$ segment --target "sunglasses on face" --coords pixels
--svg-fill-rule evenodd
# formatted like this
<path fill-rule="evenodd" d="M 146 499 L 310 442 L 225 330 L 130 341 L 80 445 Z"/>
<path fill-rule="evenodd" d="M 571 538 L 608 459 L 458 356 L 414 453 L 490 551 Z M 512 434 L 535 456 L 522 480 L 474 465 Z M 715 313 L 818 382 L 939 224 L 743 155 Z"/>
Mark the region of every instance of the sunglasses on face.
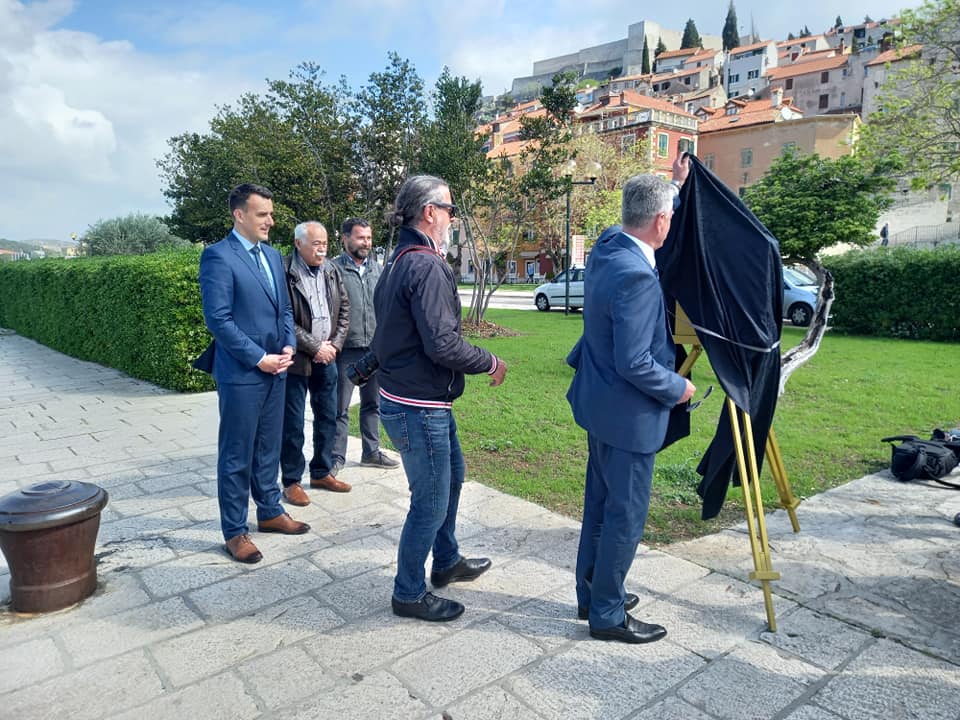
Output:
<path fill-rule="evenodd" d="M 458 209 L 455 204 L 451 204 L 439 202 L 432 202 L 428 203 L 436 207 L 441 208 L 447 210 L 451 218 L 456 218 L 458 213 Z"/>

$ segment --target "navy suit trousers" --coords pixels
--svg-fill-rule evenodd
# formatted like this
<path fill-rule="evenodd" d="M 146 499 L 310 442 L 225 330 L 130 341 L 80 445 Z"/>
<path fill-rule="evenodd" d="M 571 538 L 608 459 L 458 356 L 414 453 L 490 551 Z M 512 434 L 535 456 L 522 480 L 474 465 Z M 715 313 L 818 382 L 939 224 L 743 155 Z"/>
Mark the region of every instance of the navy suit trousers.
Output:
<path fill-rule="evenodd" d="M 578 606 L 589 607 L 590 628 L 601 629 L 622 625 L 625 619 L 624 602 L 624 582 L 643 534 L 649 504 L 655 453 L 636 453 L 616 448 L 601 441 L 593 434 L 588 434 L 589 453 L 586 476 L 583 518 L 576 568 Z"/>
<path fill-rule="evenodd" d="M 220 417 L 218 446 L 218 495 L 223 536 L 228 539 L 247 532 L 248 497 L 252 497 L 257 507 L 257 520 L 262 521 L 276 517 L 284 512 L 280 503 L 281 497 L 277 481 L 283 420 L 285 379 L 286 373 L 276 376 L 265 376 L 262 382 L 250 384 L 221 383 L 217 386 Z"/>

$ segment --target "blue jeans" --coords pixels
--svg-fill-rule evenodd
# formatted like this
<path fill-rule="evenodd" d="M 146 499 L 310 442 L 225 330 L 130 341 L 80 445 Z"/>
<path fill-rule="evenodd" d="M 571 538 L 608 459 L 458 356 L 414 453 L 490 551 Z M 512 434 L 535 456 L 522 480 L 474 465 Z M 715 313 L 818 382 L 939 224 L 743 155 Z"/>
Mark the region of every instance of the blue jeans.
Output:
<path fill-rule="evenodd" d="M 334 362 L 329 364 L 313 363 L 310 376 L 295 375 L 288 372 L 287 377 L 283 423 L 283 436 L 280 457 L 281 478 L 285 487 L 301 481 L 306 465 L 303 453 L 305 400 L 308 392 L 313 416 L 313 454 L 309 465 L 310 479 L 319 479 L 328 475 L 333 464 L 332 455 L 336 431 L 338 366 Z"/>
<path fill-rule="evenodd" d="M 381 398 L 380 411 L 381 421 L 395 447 L 400 453 L 411 494 L 410 505 L 400 538 L 398 552 L 398 566 L 393 596 L 399 602 L 416 602 L 426 594 L 425 562 L 432 548 L 433 555 L 432 571 L 439 572 L 454 566 L 461 558 L 455 534 L 456 518 L 465 471 L 465 465 L 452 410 L 419 408 L 400 404 Z"/>

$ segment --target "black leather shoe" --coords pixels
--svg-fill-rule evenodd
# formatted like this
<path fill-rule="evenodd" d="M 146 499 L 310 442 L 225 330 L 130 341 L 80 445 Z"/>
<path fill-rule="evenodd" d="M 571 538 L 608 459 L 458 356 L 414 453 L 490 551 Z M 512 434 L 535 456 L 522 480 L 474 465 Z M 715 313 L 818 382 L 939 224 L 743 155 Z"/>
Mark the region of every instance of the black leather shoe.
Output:
<path fill-rule="evenodd" d="M 602 640 L 612 640 L 635 644 L 655 642 L 666 636 L 667 632 L 665 628 L 659 625 L 642 622 L 627 614 L 623 626 L 599 629 L 590 628 L 591 637 Z"/>
<path fill-rule="evenodd" d="M 626 593 L 625 596 L 624 607 L 625 611 L 631 610 L 637 606 L 639 602 L 639 597 L 632 593 Z M 578 609 L 578 618 L 581 620 L 587 620 L 589 616 L 589 607 L 579 606 Z"/>
<path fill-rule="evenodd" d="M 418 602 L 401 602 L 392 597 L 391 601 L 393 613 L 398 616 L 414 618 L 432 622 L 444 622 L 453 620 L 459 617 L 465 610 L 464 605 L 458 602 L 439 597 L 427 592 Z"/>
<path fill-rule="evenodd" d="M 491 567 L 491 560 L 487 558 L 477 558 L 473 559 L 461 558 L 459 562 L 450 568 L 441 572 L 431 572 L 431 582 L 434 587 L 442 587 L 452 582 L 465 581 L 471 581 L 477 578 Z"/>

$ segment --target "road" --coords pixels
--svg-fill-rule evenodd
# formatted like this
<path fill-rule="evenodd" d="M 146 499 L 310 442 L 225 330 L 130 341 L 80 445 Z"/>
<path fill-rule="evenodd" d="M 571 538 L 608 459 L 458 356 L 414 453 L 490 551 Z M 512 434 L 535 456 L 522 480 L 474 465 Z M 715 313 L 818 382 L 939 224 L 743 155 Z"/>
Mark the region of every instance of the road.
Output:
<path fill-rule="evenodd" d="M 489 304 L 488 308 L 507 309 L 535 310 L 534 297 L 532 292 L 501 290 L 495 292 Z M 461 288 L 459 291 L 461 301 L 464 307 L 468 307 L 471 301 L 472 293 L 471 289 L 465 289 Z"/>

